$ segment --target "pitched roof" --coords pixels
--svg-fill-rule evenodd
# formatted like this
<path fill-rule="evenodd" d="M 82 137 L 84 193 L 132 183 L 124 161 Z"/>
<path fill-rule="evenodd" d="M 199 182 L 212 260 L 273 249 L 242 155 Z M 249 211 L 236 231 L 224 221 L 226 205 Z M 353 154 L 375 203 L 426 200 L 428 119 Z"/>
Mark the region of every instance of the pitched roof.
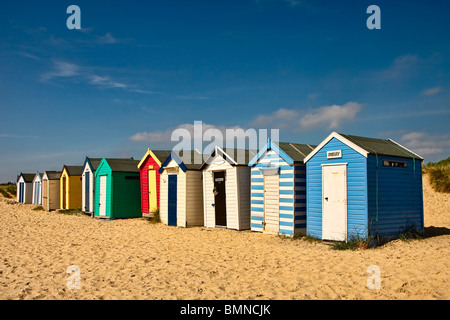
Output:
<path fill-rule="evenodd" d="M 106 161 L 110 167 L 112 171 L 119 172 L 139 172 L 139 170 L 137 166 L 139 162 L 138 160 L 128 159 L 107 158 L 105 158 L 105 159 Z"/>
<path fill-rule="evenodd" d="M 370 154 L 389 156 L 395 157 L 408 158 L 423 160 L 423 158 L 419 155 L 399 144 L 391 139 L 380 139 L 363 137 L 344 134 L 333 132 L 314 149 L 304 160 L 305 163 L 327 143 L 334 138 L 346 144 L 353 149 L 366 157 Z"/>
<path fill-rule="evenodd" d="M 188 150 L 190 151 L 174 151 L 175 154 L 182 160 L 185 167 L 189 170 L 200 170 L 204 162 L 204 155 L 198 152 L 199 151 L 194 151 Z M 199 164 L 197 160 L 200 159 L 200 163 Z"/>
<path fill-rule="evenodd" d="M 390 156 L 406 158 L 412 158 L 422 160 L 423 158 L 392 140 L 390 139 L 379 139 L 363 137 L 344 134 L 340 133 L 340 135 L 345 137 L 360 147 L 366 150 L 370 154 L 374 154 Z"/>
<path fill-rule="evenodd" d="M 313 151 L 316 146 L 317 145 L 301 144 L 285 142 L 279 142 L 278 145 L 281 150 L 282 150 L 290 157 L 295 161 L 302 162 L 307 155 Z"/>
<path fill-rule="evenodd" d="M 170 150 L 154 150 L 148 149 L 147 151 L 141 160 L 138 165 L 138 167 L 139 169 L 149 156 L 152 156 L 156 162 L 161 166 L 170 155 L 172 151 Z M 155 158 L 156 156 L 156 160 Z"/>
<path fill-rule="evenodd" d="M 70 176 L 75 175 L 75 176 L 79 176 L 82 175 L 83 167 L 84 166 L 69 166 L 65 165 L 66 170 Z"/>
<path fill-rule="evenodd" d="M 95 171 L 98 167 L 98 166 L 102 160 L 102 158 L 91 158 L 87 157 L 87 158 L 92 166 L 92 169 Z"/>
<path fill-rule="evenodd" d="M 45 171 L 45 173 L 47 176 L 49 180 L 59 180 L 61 175 L 61 171 Z"/>
<path fill-rule="evenodd" d="M 224 159 L 233 165 L 242 165 L 247 166 L 250 161 L 257 153 L 256 151 L 244 149 L 225 148 L 223 149 L 217 146 L 211 153 L 201 167 L 202 168 L 209 164 L 212 159 L 216 156 L 216 151 L 223 153 Z"/>
<path fill-rule="evenodd" d="M 33 181 L 36 174 L 25 173 L 21 173 L 18 178 L 19 179 L 21 175 L 24 178 L 24 180 L 26 183 L 31 182 Z"/>

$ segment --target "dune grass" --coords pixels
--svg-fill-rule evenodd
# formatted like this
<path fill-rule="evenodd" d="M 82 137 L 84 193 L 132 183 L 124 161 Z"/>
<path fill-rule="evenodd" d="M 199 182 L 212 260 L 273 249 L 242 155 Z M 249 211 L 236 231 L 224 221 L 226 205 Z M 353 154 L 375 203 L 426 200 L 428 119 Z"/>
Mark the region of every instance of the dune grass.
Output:
<path fill-rule="evenodd" d="M 429 175 L 431 184 L 434 190 L 438 192 L 450 193 L 450 157 L 440 161 L 436 163 L 429 163 L 423 167 L 423 172 Z"/>
<path fill-rule="evenodd" d="M 16 197 L 17 189 L 18 188 L 14 185 L 0 185 L 0 194 L 1 194 L 6 198 L 11 199 L 15 197 Z"/>

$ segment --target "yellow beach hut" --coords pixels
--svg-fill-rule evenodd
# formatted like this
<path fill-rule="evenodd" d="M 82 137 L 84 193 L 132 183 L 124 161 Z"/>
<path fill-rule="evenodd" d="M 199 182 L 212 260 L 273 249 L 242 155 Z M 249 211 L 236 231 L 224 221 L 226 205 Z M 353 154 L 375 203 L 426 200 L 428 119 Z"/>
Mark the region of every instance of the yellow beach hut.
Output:
<path fill-rule="evenodd" d="M 68 166 L 64 165 L 61 175 L 60 180 L 60 209 L 72 209 L 81 208 L 82 204 L 82 176 L 83 166 Z"/>

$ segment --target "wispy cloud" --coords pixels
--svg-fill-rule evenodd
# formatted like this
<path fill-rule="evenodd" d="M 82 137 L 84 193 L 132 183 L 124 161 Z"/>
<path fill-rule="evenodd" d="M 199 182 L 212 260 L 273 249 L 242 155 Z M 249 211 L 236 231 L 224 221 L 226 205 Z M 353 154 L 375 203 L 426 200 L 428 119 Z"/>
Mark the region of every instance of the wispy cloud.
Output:
<path fill-rule="evenodd" d="M 32 54 L 25 52 L 19 52 L 20 55 L 27 58 L 38 61 L 42 59 L 41 58 L 33 54 Z"/>
<path fill-rule="evenodd" d="M 5 138 L 22 139 L 40 139 L 40 137 L 39 136 L 29 135 L 25 135 L 7 134 L 0 134 L 0 138 Z"/>
<path fill-rule="evenodd" d="M 120 39 L 116 37 L 115 37 L 110 33 L 106 33 L 105 35 L 101 36 L 97 36 L 97 42 L 101 44 L 116 44 L 130 41 L 132 39 Z"/>
<path fill-rule="evenodd" d="M 381 71 L 381 76 L 386 79 L 390 79 L 393 80 L 402 77 L 410 75 L 417 67 L 420 58 L 416 55 L 408 54 L 401 56 L 397 57 L 389 67 Z"/>
<path fill-rule="evenodd" d="M 441 92 L 442 90 L 442 88 L 438 86 L 439 87 L 430 88 L 423 91 L 422 90 L 422 95 L 429 96 L 433 96 Z"/>
<path fill-rule="evenodd" d="M 53 62 L 53 66 L 52 70 L 43 74 L 41 78 L 46 81 L 55 78 L 63 78 L 79 76 L 81 67 L 75 64 L 63 61 L 55 60 L 57 61 L 51 61 Z"/>
<path fill-rule="evenodd" d="M 77 64 L 65 61 L 57 60 L 53 60 L 51 70 L 41 75 L 41 80 L 44 82 L 59 78 L 64 78 L 71 79 L 75 82 L 82 82 L 104 89 L 122 89 L 131 92 L 142 94 L 159 94 L 155 91 L 145 90 L 138 88 L 133 84 L 123 81 L 117 81 L 110 76 L 98 74 L 94 68 L 81 66 Z"/>

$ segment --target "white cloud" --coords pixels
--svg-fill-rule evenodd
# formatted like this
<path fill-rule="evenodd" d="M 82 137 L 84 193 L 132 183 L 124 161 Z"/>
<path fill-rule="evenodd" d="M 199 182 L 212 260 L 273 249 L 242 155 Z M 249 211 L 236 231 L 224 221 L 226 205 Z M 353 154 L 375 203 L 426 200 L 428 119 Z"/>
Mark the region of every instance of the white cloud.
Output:
<path fill-rule="evenodd" d="M 440 135 L 431 135 L 427 133 L 423 132 L 409 132 L 400 137 L 400 142 L 406 147 L 412 151 L 422 156 L 437 155 L 444 154 L 446 148 L 450 147 L 450 134 Z"/>
<path fill-rule="evenodd" d="M 176 127 L 170 128 L 166 130 L 157 130 L 149 132 L 139 132 L 128 138 L 135 142 L 145 143 L 151 146 L 162 146 L 166 147 L 169 145 L 180 147 L 185 150 L 194 149 L 202 150 L 206 154 L 210 153 L 214 148 L 215 145 L 222 147 L 232 146 L 234 148 L 258 149 L 258 143 L 267 143 L 267 136 L 259 136 L 259 131 L 252 129 L 244 129 L 238 126 L 231 127 L 211 125 L 212 124 L 201 123 L 201 133 L 193 130 L 199 130 L 200 126 L 195 127 L 195 124 L 182 124 Z"/>
<path fill-rule="evenodd" d="M 442 88 L 438 86 L 439 87 L 430 88 L 428 89 L 423 91 L 422 94 L 423 95 L 429 96 L 433 96 L 441 92 L 442 90 Z"/>
<path fill-rule="evenodd" d="M 299 110 L 295 110 L 282 108 L 269 115 L 261 115 L 257 116 L 255 120 L 250 123 L 251 126 L 261 127 L 284 128 L 291 127 L 297 125 L 297 120 L 300 114 Z"/>
<path fill-rule="evenodd" d="M 344 105 L 334 105 L 321 107 L 317 109 L 311 111 L 305 115 L 300 119 L 300 126 L 304 129 L 308 129 L 320 127 L 324 127 L 328 129 L 335 129 L 339 128 L 342 123 L 350 120 L 354 120 L 356 116 L 362 108 L 361 104 L 354 102 L 349 102 Z"/>
<path fill-rule="evenodd" d="M 55 78 L 64 77 L 62 78 L 70 77 L 74 77 L 80 75 L 80 67 L 77 65 L 72 63 L 61 61 L 53 61 L 53 69 L 50 71 L 42 75 L 42 79 L 45 80 L 50 80 L 54 78 Z"/>
<path fill-rule="evenodd" d="M 349 102 L 343 105 L 331 105 L 305 111 L 298 109 L 288 109 L 282 108 L 269 115 L 259 115 L 249 124 L 252 126 L 264 128 L 290 129 L 294 131 L 313 129 L 320 127 L 328 129 L 334 129 L 339 128 L 342 123 L 354 120 L 362 108 L 361 104 L 354 102 Z"/>

